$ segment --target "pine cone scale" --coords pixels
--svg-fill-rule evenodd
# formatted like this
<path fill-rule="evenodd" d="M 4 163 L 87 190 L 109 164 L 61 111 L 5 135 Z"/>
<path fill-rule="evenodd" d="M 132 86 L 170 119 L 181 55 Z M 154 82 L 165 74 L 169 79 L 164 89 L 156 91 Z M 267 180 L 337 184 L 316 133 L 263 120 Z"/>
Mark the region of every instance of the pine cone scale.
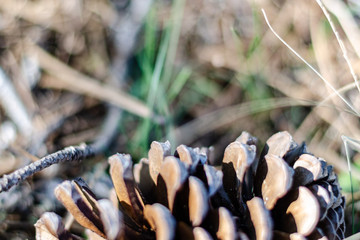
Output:
<path fill-rule="evenodd" d="M 170 152 L 170 143 L 152 142 L 147 159 L 143 159 L 133 166 L 130 155 L 118 154 L 109 158 L 110 173 L 119 202 L 119 208 L 107 200 L 98 200 L 83 181 L 77 179 L 71 183 L 68 181 L 59 186 L 55 192 L 57 197 L 80 224 L 97 236 L 107 239 L 184 239 L 315 239 L 323 238 L 332 239 L 344 237 L 344 214 L 345 200 L 341 195 L 340 187 L 332 167 L 328 165 L 325 160 L 315 157 L 307 151 L 305 144 L 298 145 L 287 132 L 280 132 L 269 138 L 265 147 L 257 159 L 256 154 L 257 139 L 245 132 L 226 148 L 221 167 L 212 166 L 208 162 L 207 151 L 182 145 L 177 147 L 173 156 Z M 36 234 L 47 233 L 52 229 L 39 222 Z M 59 226 L 57 217 L 52 217 L 55 226 Z M 61 234 L 72 234 L 65 230 L 61 230 Z M 60 237 L 52 230 L 52 237 Z"/>

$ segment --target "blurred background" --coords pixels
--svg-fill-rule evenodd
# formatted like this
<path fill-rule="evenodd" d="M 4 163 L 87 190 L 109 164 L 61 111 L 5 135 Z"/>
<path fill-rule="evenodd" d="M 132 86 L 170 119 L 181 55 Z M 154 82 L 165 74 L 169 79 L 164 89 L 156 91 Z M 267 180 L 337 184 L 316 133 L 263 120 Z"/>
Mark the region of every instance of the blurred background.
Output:
<path fill-rule="evenodd" d="M 79 164 L 75 163 L 53 166 L 5 193 L 0 193 L 0 239 L 34 239 L 34 223 L 44 211 L 54 211 L 64 216 L 65 211 L 54 198 L 53 189 L 62 180 L 83 176 L 98 196 L 105 196 L 111 183 L 106 173 L 107 165 L 106 157 L 118 152 L 131 154 L 135 162 L 146 156 L 152 140 L 170 140 L 173 147 L 184 144 L 194 147 L 213 146 L 212 161 L 217 164 L 221 161 L 225 147 L 244 131 L 256 136 L 262 147 L 268 137 L 279 131 L 289 131 L 298 143 L 306 141 L 309 151 L 334 165 L 349 206 L 347 217 L 349 235 L 360 230 L 360 204 L 360 157 L 355 140 L 348 148 L 352 177 L 352 191 L 342 136 L 360 140 L 359 116 L 356 110 L 360 111 L 360 95 L 331 27 L 316 1 L 256 0 L 153 0 L 2 0 L 0 6 L 0 175 L 11 172 L 42 157 L 65 147 L 82 143 L 94 143 L 101 149 L 100 154 Z M 360 75 L 360 5 L 358 1 L 324 0 L 346 49 L 356 75 Z M 266 11 L 269 21 L 278 34 L 329 81 L 351 105 L 351 109 L 304 63 L 276 38 L 267 25 L 261 12 L 262 8 Z M 353 216 L 356 224 L 353 232 L 350 222 Z M 350 210 L 353 202 L 355 211 Z"/>

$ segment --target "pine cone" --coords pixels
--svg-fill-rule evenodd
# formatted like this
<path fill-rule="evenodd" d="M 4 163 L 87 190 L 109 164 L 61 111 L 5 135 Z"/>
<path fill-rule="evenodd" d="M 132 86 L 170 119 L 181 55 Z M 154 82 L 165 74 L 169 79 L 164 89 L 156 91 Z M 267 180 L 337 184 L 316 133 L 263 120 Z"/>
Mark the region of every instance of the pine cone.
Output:
<path fill-rule="evenodd" d="M 83 180 L 79 179 L 64 182 L 55 189 L 55 195 L 80 224 L 86 228 L 89 239 L 343 239 L 345 230 L 344 215 L 345 198 L 341 196 L 340 187 L 332 167 L 323 160 L 308 153 L 305 144 L 297 145 L 288 132 L 279 132 L 271 137 L 258 158 L 256 156 L 256 138 L 245 132 L 226 148 L 221 166 L 217 167 L 209 165 L 206 151 L 181 145 L 177 147 L 174 155 L 170 155 L 170 143 L 153 142 L 147 159 L 143 159 L 133 166 L 130 155 L 116 154 L 109 158 L 110 173 L 119 202 L 114 203 L 106 199 L 98 200 Z M 79 239 L 64 228 L 59 216 L 52 213 L 46 213 L 36 222 L 37 239 Z"/>

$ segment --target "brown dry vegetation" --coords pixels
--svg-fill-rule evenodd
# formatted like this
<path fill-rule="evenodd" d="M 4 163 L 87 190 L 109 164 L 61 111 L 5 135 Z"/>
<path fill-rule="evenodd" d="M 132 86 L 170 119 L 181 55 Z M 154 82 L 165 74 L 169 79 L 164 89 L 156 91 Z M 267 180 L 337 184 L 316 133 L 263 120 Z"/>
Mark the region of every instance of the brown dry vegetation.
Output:
<path fill-rule="evenodd" d="M 360 109 L 359 93 L 330 26 L 319 6 L 313 1 L 223 0 L 162 1 L 48 0 L 3 0 L 0 5 L 0 67 L 8 81 L 0 80 L 0 175 L 11 172 L 45 155 L 68 146 L 96 142 L 101 145 L 101 152 L 93 158 L 81 162 L 53 166 L 8 192 L 0 193 L 0 238 L 13 239 L 35 238 L 33 225 L 43 212 L 52 210 L 64 215 L 64 210 L 54 198 L 53 187 L 62 180 L 80 176 L 86 179 L 96 193 L 103 197 L 109 185 L 106 156 L 118 152 L 129 153 L 137 160 L 146 155 L 151 141 L 169 139 L 174 145 L 214 146 L 213 161 L 221 161 L 224 148 L 245 130 L 262 140 L 279 131 L 288 130 L 298 142 L 306 141 L 309 150 L 336 168 L 349 205 L 351 198 L 345 153 L 341 136 L 345 135 L 354 139 L 360 139 L 359 118 L 323 83 L 321 79 L 276 38 L 267 26 L 261 13 L 261 7 L 265 10 L 273 27 L 280 36 L 314 67 L 337 89 L 347 87 L 342 93 L 356 109 Z M 359 26 L 360 6 L 354 1 L 329 0 L 324 1 L 341 36 L 356 74 L 360 76 L 360 33 Z M 359 198 L 360 164 L 357 151 L 350 151 L 353 162 L 352 173 L 355 189 L 355 223 L 359 221 L 360 208 L 356 203 Z M 346 220 L 350 223 L 352 215 L 350 205 Z M 348 223 L 348 235 L 353 234 Z"/>

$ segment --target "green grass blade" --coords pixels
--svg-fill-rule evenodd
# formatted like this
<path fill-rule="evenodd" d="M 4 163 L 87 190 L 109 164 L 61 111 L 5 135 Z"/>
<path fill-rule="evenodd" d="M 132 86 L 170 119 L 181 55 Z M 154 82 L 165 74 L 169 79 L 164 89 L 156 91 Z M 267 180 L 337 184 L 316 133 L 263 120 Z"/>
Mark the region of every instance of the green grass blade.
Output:
<path fill-rule="evenodd" d="M 175 79 L 173 83 L 170 87 L 167 94 L 167 98 L 168 102 L 172 102 L 178 95 L 183 88 L 185 84 L 190 77 L 192 72 L 189 68 L 183 68 L 180 72 Z"/>

